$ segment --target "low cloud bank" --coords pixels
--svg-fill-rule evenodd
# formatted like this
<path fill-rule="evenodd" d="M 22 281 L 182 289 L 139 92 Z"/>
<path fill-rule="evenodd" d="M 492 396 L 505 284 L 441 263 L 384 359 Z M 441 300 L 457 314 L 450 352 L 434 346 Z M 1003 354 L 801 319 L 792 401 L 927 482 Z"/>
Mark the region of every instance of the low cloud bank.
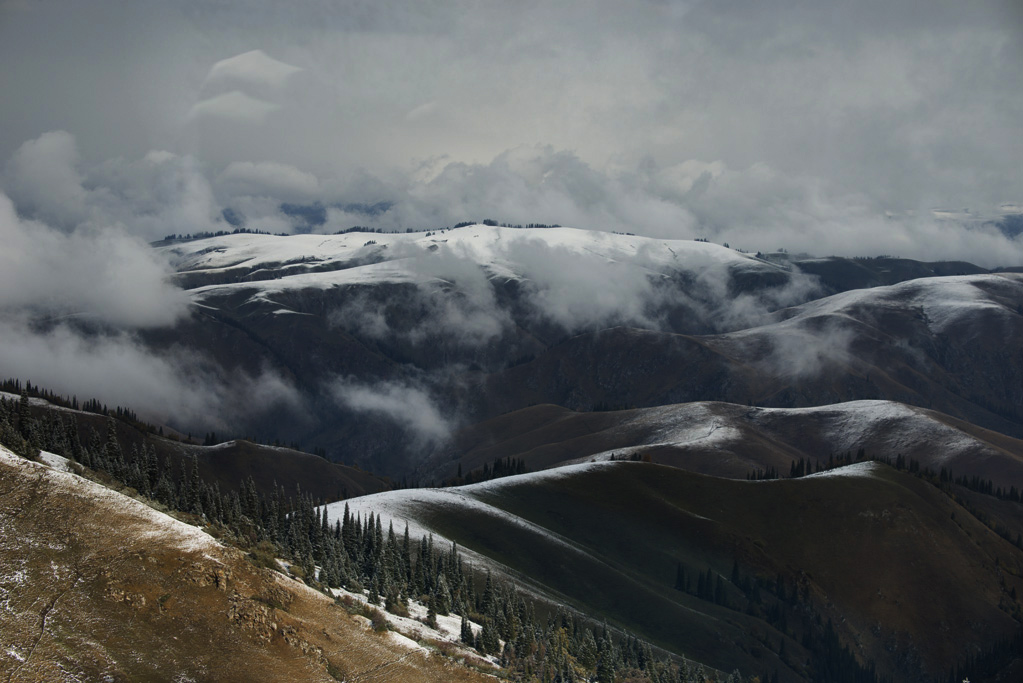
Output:
<path fill-rule="evenodd" d="M 453 421 L 446 417 L 428 390 L 411 382 L 393 381 L 366 384 L 350 378 L 336 380 L 331 387 L 332 395 L 339 404 L 357 413 L 363 413 L 386 420 L 410 435 L 418 446 L 432 446 L 443 442 L 451 433 L 454 427 Z"/>
<path fill-rule="evenodd" d="M 295 387 L 269 369 L 256 375 L 224 372 L 197 352 L 175 349 L 156 351 L 141 342 L 140 332 L 173 325 L 190 315 L 188 295 L 170 282 L 172 269 L 143 238 L 155 233 L 186 232 L 216 226 L 209 218 L 213 204 L 208 185 L 191 161 L 169 153 L 151 152 L 136 162 L 115 160 L 81 174 L 73 136 L 59 130 L 25 143 L 6 164 L 0 204 L 0 375 L 25 379 L 59 393 L 130 407 L 146 420 L 168 422 L 189 431 L 237 429 L 265 409 L 297 409 L 302 402 Z"/>
<path fill-rule="evenodd" d="M 267 410 L 298 410 L 303 402 L 295 388 L 271 370 L 252 376 L 242 373 L 227 374 L 196 353 L 179 349 L 157 354 L 128 332 L 85 334 L 75 327 L 63 325 L 41 330 L 29 322 L 6 319 L 0 320 L 0 373 L 22 378 L 65 395 L 77 395 L 80 399 L 95 398 L 106 404 L 130 407 L 144 419 L 198 432 L 208 429 L 231 433 Z"/>

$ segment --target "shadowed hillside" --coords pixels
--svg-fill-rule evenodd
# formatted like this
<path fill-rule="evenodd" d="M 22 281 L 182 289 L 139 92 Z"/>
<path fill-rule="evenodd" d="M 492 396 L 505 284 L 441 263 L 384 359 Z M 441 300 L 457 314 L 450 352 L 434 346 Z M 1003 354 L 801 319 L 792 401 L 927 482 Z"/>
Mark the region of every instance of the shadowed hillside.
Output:
<path fill-rule="evenodd" d="M 353 509 L 381 513 L 396 520 L 406 519 L 494 560 L 586 611 L 640 632 L 660 645 L 718 667 L 733 663 L 746 672 L 781 672 L 781 680 L 821 680 L 834 655 L 833 636 L 862 663 L 901 681 L 929 681 L 965 658 L 1017 633 L 1020 606 L 1015 596 L 1023 590 L 1023 552 L 1002 539 L 934 486 L 878 463 L 865 463 L 797 480 L 754 482 L 719 479 L 646 463 L 604 463 L 507 478 L 457 489 L 391 492 L 352 500 Z"/>
<path fill-rule="evenodd" d="M 869 457 L 916 460 L 921 468 L 990 480 L 1007 491 L 1012 486 L 1023 489 L 1023 442 L 931 410 L 882 401 L 857 401 L 834 405 L 795 409 L 758 408 L 724 403 L 707 402 L 618 411 L 576 412 L 552 405 L 539 405 L 510 413 L 462 430 L 454 438 L 451 447 L 435 455 L 423 469 L 424 478 L 440 480 L 454 477 L 459 467 L 465 474 L 505 458 L 520 460 L 533 472 L 577 460 L 642 457 L 691 471 L 742 480 L 757 470 L 773 470 L 783 477 L 788 476 L 792 462 L 803 460 L 812 466 L 827 466 L 830 459 L 852 453 Z"/>

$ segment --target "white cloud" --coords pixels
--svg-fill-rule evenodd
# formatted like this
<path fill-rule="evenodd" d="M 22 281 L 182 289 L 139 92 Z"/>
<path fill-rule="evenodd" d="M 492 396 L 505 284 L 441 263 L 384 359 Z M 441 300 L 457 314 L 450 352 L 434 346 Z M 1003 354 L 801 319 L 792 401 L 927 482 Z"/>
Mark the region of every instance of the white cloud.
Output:
<path fill-rule="evenodd" d="M 68 325 L 59 325 L 42 332 L 23 322 L 0 318 L 0 369 L 8 376 L 21 377 L 64 395 L 77 395 L 80 399 L 95 398 L 105 403 L 130 407 L 146 420 L 169 423 L 184 429 L 234 431 L 255 423 L 266 410 L 297 410 L 301 405 L 301 398 L 295 388 L 274 372 L 264 371 L 254 376 L 239 372 L 229 376 L 199 356 L 179 349 L 156 354 L 128 333 L 85 335 Z"/>
<path fill-rule="evenodd" d="M 423 444 L 435 444 L 445 439 L 451 432 L 453 424 L 441 411 L 425 389 L 403 382 L 382 382 L 369 385 L 350 380 L 337 380 L 331 388 L 335 398 L 339 403 L 356 412 L 362 412 L 386 419 L 409 432 Z"/>
<path fill-rule="evenodd" d="M 49 315 L 82 315 L 106 324 L 129 328 L 162 326 L 173 323 L 186 313 L 187 298 L 183 292 L 168 283 L 170 269 L 145 242 L 114 228 L 76 231 L 68 234 L 52 229 L 40 222 L 22 220 L 16 215 L 13 204 L 5 195 L 0 194 L 0 242 L 5 246 L 0 252 L 0 315 L 26 310 Z"/>
<path fill-rule="evenodd" d="M 281 105 L 253 97 L 238 90 L 232 91 L 205 99 L 196 103 L 190 110 L 188 116 L 190 120 L 200 120 L 204 118 L 223 119 L 247 123 L 261 123 L 272 113 L 280 109 Z"/>
<path fill-rule="evenodd" d="M 74 137 L 65 131 L 58 130 L 47 132 L 35 139 L 24 142 L 7 163 L 4 184 L 9 194 L 16 200 L 23 211 L 42 220 L 67 229 L 73 228 L 87 217 L 86 192 L 82 186 L 82 179 L 77 169 L 79 155 Z"/>
<path fill-rule="evenodd" d="M 65 131 L 52 131 L 25 143 L 7 163 L 2 185 L 20 214 L 67 232 L 85 228 L 97 232 L 116 229 L 140 238 L 155 239 L 174 233 L 190 233 L 214 229 L 219 212 L 210 186 L 197 160 L 189 155 L 181 156 L 165 150 L 150 150 L 140 159 L 132 161 L 117 157 L 83 169 L 79 160 L 76 138 Z"/>
<path fill-rule="evenodd" d="M 285 85 L 289 77 L 303 70 L 270 57 L 261 50 L 256 49 L 219 61 L 212 66 L 204 81 L 204 86 L 214 86 L 225 83 L 229 84 L 238 81 L 246 84 L 279 88 Z"/>

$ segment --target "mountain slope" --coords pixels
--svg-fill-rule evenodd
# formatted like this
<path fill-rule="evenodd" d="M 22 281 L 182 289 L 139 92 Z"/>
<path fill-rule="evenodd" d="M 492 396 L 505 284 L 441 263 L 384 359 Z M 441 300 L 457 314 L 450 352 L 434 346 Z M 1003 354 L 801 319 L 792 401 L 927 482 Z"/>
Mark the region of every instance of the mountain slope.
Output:
<path fill-rule="evenodd" d="M 193 315 L 172 329 L 147 331 L 142 337 L 155 349 L 189 348 L 209 358 L 224 375 L 271 372 L 303 399 L 296 411 L 251 415 L 255 428 L 326 450 L 333 459 L 357 459 L 360 464 L 394 476 L 408 473 L 421 451 L 442 441 L 452 425 L 474 423 L 532 405 L 552 403 L 582 412 L 597 407 L 641 407 L 710 400 L 775 407 L 802 407 L 865 399 L 891 400 L 932 409 L 1012 436 L 1023 437 L 1023 357 L 1005 350 L 1023 347 L 1023 280 L 1019 274 L 989 274 L 965 264 L 924 264 L 888 259 L 864 261 L 833 259 L 775 262 L 699 241 L 663 240 L 571 229 L 514 229 L 475 225 L 435 233 L 268 236 L 241 234 L 161 245 L 193 299 Z M 396 408 L 402 402 L 416 404 L 423 419 Z M 845 290 L 852 286 L 895 282 L 867 289 Z"/>
<path fill-rule="evenodd" d="M 290 495 L 298 488 L 320 500 L 332 500 L 390 489 L 390 483 L 363 470 L 331 462 L 323 458 L 287 447 L 264 445 L 241 439 L 227 441 L 211 446 L 203 446 L 176 438 L 165 438 L 126 420 L 113 420 L 94 412 L 75 410 L 38 398 L 30 398 L 29 416 L 38 421 L 40 432 L 49 435 L 74 431 L 82 445 L 104 443 L 111 425 L 115 428 L 126 461 L 146 467 L 139 453 L 151 448 L 156 460 L 156 468 L 175 480 L 188 472 L 194 459 L 202 478 L 226 491 L 238 490 L 243 481 L 250 479 L 256 489 L 268 495 L 282 486 Z M 17 401 L 17 395 L 0 392 L 0 400 Z M 71 449 L 71 444 L 67 443 L 60 449 Z"/>
<path fill-rule="evenodd" d="M 1006 612 L 1019 613 L 1010 589 L 1022 590 L 1023 553 L 993 533 L 937 489 L 914 477 L 871 462 L 796 480 L 749 482 L 712 478 L 657 465 L 620 462 L 573 466 L 452 489 L 387 492 L 350 501 L 352 511 L 381 513 L 398 527 L 408 518 L 416 531 L 430 530 L 493 560 L 589 613 L 633 629 L 661 645 L 718 667 L 734 664 L 747 673 L 780 671 L 782 680 L 813 680 L 822 665 L 819 649 L 830 620 L 841 641 L 863 660 L 875 661 L 879 672 L 901 680 L 930 680 L 963 658 L 1015 633 L 1019 624 Z M 692 579 L 709 569 L 723 580 L 720 601 L 673 589 L 680 564 Z M 752 581 L 758 586 L 755 599 L 742 587 Z"/>
<path fill-rule="evenodd" d="M 868 456 L 912 459 L 936 472 L 945 467 L 955 474 L 991 480 L 1004 489 L 1014 486 L 1023 490 L 1023 442 L 931 410 L 885 401 L 853 401 L 834 405 L 799 408 L 757 408 L 724 403 L 705 402 L 618 411 L 576 412 L 552 405 L 533 406 L 496 418 L 458 432 L 450 447 L 437 454 L 422 470 L 426 480 L 453 477 L 459 467 L 465 473 L 504 458 L 523 459 L 529 470 L 539 470 L 577 460 L 648 456 L 656 462 L 706 474 L 742 479 L 755 470 L 773 469 L 787 477 L 791 463 L 803 459 L 812 465 L 827 465 L 830 457 L 865 451 Z"/>
<path fill-rule="evenodd" d="M 541 403 L 551 403 L 586 411 L 597 405 L 640 407 L 706 400 L 780 407 L 800 407 L 863 399 L 886 399 L 935 409 L 978 425 L 1015 436 L 1023 436 L 1023 357 L 1018 352 L 1023 332 L 1019 301 L 1023 301 L 1023 277 L 1008 274 L 934 278 L 839 294 L 771 314 L 772 322 L 725 334 L 696 337 L 623 327 L 579 335 L 551 348 L 532 361 L 488 376 L 474 394 L 485 401 L 476 412 L 482 418 Z"/>
<path fill-rule="evenodd" d="M 483 681 L 481 675 L 400 645 L 401 641 L 367 631 L 328 598 L 281 574 L 250 565 L 239 551 L 223 547 L 205 533 L 91 481 L 19 458 L 0 448 L 0 640 L 0 673 L 7 681 L 165 680 L 270 681 L 336 681 L 378 676 L 411 681 Z"/>

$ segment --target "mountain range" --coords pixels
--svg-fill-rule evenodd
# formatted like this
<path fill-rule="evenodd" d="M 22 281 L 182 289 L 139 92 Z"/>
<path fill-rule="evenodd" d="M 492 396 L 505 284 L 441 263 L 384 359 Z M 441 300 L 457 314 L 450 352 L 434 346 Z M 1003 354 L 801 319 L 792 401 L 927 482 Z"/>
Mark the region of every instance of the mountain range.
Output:
<path fill-rule="evenodd" d="M 17 424 L 64 425 L 100 453 L 112 438 L 128 462 L 114 465 L 146 487 L 156 479 L 130 470 L 133 461 L 163 472 L 179 487 L 192 476 L 214 496 L 278 501 L 291 494 L 327 529 L 359 521 L 431 548 L 456 544 L 477 577 L 431 593 L 426 603 L 461 600 L 491 573 L 536 601 L 540 612 L 568 610 L 582 623 L 635 635 L 661 653 L 764 681 L 933 681 L 964 673 L 974 680 L 1010 680 L 1023 669 L 1018 637 L 1023 606 L 1023 273 L 958 262 L 927 263 L 892 257 L 849 258 L 741 251 L 700 240 L 668 240 L 566 228 L 471 225 L 423 233 L 346 232 L 279 236 L 247 232 L 165 240 L 153 246 L 189 299 L 189 314 L 172 325 L 137 332 L 146 352 L 202 358 L 211 381 L 230 386 L 233 377 L 265 377 L 287 401 L 265 401 L 259 392 L 228 392 L 234 422 L 200 442 L 191 437 L 211 427 L 173 416 L 159 425 L 52 397 L 25 398 Z M 320 544 L 295 562 L 340 572 L 390 605 L 394 597 L 371 564 L 329 566 Z M 303 548 L 293 531 L 280 548 Z M 574 651 L 572 661 L 586 671 L 586 656 Z"/>

